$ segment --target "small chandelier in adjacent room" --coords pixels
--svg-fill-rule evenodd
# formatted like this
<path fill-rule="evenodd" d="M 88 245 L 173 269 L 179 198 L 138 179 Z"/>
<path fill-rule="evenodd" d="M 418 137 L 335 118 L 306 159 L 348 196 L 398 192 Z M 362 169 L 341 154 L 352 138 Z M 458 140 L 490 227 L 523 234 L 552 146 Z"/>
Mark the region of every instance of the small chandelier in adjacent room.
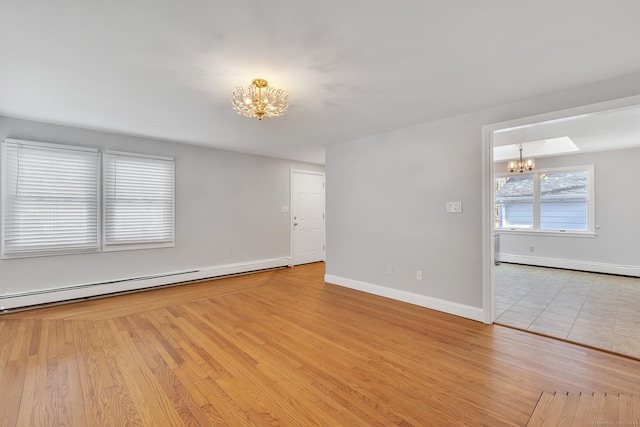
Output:
<path fill-rule="evenodd" d="M 264 117 L 275 117 L 280 116 L 286 112 L 288 105 L 288 95 L 284 94 L 283 90 L 274 88 L 269 86 L 267 81 L 263 79 L 254 79 L 251 84 L 246 90 L 242 87 L 238 86 L 232 94 L 232 101 L 233 109 L 239 114 L 252 118 L 256 117 L 260 120 Z"/>
<path fill-rule="evenodd" d="M 513 172 L 517 171 L 522 173 L 526 170 L 531 171 L 534 167 L 534 163 L 533 159 L 523 160 L 523 153 L 522 155 L 523 150 L 522 143 L 519 146 L 519 161 L 514 160 L 509 162 L 508 167 L 509 172 Z"/>

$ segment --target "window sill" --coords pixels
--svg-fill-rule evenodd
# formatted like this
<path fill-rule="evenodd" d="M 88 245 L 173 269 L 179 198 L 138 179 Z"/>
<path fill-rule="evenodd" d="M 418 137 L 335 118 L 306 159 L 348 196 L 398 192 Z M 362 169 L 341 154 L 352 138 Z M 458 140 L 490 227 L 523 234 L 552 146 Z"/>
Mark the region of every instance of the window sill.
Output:
<path fill-rule="evenodd" d="M 16 252 L 2 253 L 0 259 L 4 260 L 17 259 L 27 258 L 46 257 L 56 256 L 71 255 L 83 254 L 88 253 L 99 253 L 99 248 L 87 248 L 85 249 L 78 249 L 52 250 L 34 251 L 30 252 L 26 251 L 22 252 Z"/>
<path fill-rule="evenodd" d="M 510 229 L 494 229 L 494 233 L 509 235 L 532 235 L 541 236 L 568 237 L 589 238 L 593 238 L 597 237 L 597 233 L 593 232 L 585 231 L 570 231 L 548 230 L 532 230 Z"/>
<path fill-rule="evenodd" d="M 104 244 L 102 248 L 102 252 L 109 252 L 122 251 L 135 250 L 154 249 L 175 247 L 175 241 L 170 241 L 168 242 L 160 242 L 138 243 L 131 243 L 109 244 Z"/>

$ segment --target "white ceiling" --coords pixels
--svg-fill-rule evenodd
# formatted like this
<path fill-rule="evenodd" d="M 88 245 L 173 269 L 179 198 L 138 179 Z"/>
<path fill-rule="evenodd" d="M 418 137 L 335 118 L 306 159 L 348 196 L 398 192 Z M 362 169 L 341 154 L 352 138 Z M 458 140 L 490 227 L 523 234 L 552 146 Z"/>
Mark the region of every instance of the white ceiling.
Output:
<path fill-rule="evenodd" d="M 395 1 L 349 0 L 312 2 L 297 0 L 185 0 L 55 0 L 0 0 L 0 115 L 10 116 L 171 140 L 245 152 L 323 163 L 325 145 L 517 100 L 639 71 L 640 2 L 636 0 L 547 0 L 525 1 L 501 0 L 403 0 Z M 284 116 L 260 121 L 239 116 L 230 107 L 230 94 L 236 85 L 247 85 L 257 76 L 288 92 L 291 106 Z"/>
<path fill-rule="evenodd" d="M 569 137 L 579 153 L 606 151 L 636 147 L 640 147 L 640 106 L 635 106 L 582 115 L 521 126 L 496 132 L 493 139 L 494 145 L 494 158 L 498 161 L 516 158 L 518 154 L 517 144 L 523 144 L 523 155 L 528 158 L 534 157 L 545 157 L 566 154 L 575 154 L 577 151 L 570 151 L 564 147 L 563 137 Z M 505 150 L 502 153 L 500 147 L 509 146 L 509 151 Z"/>

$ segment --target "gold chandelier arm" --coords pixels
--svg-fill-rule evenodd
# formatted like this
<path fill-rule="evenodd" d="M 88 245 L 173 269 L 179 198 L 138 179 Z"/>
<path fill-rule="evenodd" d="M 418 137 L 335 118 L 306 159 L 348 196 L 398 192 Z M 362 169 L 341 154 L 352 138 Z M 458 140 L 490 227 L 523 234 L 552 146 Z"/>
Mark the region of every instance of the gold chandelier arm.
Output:
<path fill-rule="evenodd" d="M 260 121 L 263 116 L 272 117 L 276 117 L 285 113 L 288 107 L 288 98 L 281 89 L 275 89 L 268 86 L 268 82 L 263 79 L 254 79 L 246 92 L 243 88 L 239 87 L 232 93 L 232 104 L 235 111 L 239 114 L 249 117 L 257 117 Z"/>

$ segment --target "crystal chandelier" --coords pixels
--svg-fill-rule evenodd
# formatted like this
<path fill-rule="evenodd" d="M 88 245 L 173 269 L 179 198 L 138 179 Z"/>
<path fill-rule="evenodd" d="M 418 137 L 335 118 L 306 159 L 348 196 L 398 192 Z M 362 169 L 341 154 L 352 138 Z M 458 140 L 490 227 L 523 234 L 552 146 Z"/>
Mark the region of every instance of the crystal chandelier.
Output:
<path fill-rule="evenodd" d="M 531 171 L 534 167 L 534 163 L 533 159 L 528 159 L 523 161 L 523 154 L 522 156 L 523 148 L 521 143 L 519 146 L 519 161 L 510 161 L 508 164 L 508 168 L 509 172 L 513 172 L 517 171 L 522 173 L 526 170 Z"/>
<path fill-rule="evenodd" d="M 232 94 L 232 104 L 235 111 L 239 114 L 252 118 L 257 117 L 260 121 L 263 116 L 270 117 L 276 117 L 284 114 L 288 106 L 288 95 L 284 94 L 283 90 L 274 88 L 269 86 L 267 81 L 263 79 L 254 79 L 246 91 L 243 87 L 238 86 Z"/>

